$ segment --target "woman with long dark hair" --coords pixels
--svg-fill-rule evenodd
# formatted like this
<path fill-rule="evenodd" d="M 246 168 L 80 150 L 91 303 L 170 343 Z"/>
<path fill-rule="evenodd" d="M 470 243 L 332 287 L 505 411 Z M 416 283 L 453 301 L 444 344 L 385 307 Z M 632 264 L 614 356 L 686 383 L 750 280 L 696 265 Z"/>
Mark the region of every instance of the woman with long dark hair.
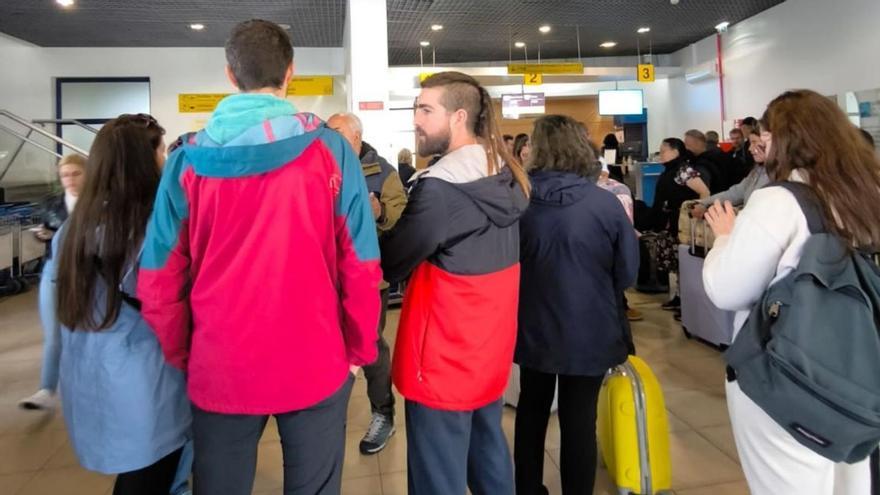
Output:
<path fill-rule="evenodd" d="M 113 494 L 168 494 L 171 488 L 191 421 L 183 373 L 165 364 L 156 336 L 140 316 L 140 302 L 134 297 L 139 252 L 159 181 L 164 157 L 164 131 L 150 115 L 123 115 L 106 123 L 98 133 L 90 151 L 89 172 L 75 211 L 56 237 L 57 265 L 53 271 L 57 284 L 58 318 L 62 325 L 61 384 L 62 405 L 70 439 L 81 465 L 87 469 L 117 476 Z"/>
<path fill-rule="evenodd" d="M 810 90 L 785 92 L 770 103 L 761 121 L 761 138 L 765 146 L 767 171 L 772 180 L 805 184 L 817 200 L 826 226 L 846 245 L 854 249 L 876 252 L 880 247 L 880 212 L 875 205 L 880 204 L 880 161 L 871 147 L 832 100 Z M 729 201 L 722 205 L 717 203 L 704 215 L 717 237 L 704 265 L 703 278 L 707 294 L 717 307 L 736 312 L 735 327 L 737 334 L 766 289 L 789 275 L 798 265 L 810 232 L 807 220 L 794 195 L 784 187 L 767 187 L 754 192 L 738 217 Z M 835 463 L 801 444 L 743 392 L 735 379 L 726 383 L 727 401 L 738 452 L 751 492 L 757 495 L 791 493 L 811 495 L 870 494 L 870 474 L 867 460 L 853 464 Z"/>
<path fill-rule="evenodd" d="M 562 494 L 567 495 L 593 493 L 597 449 L 595 433 L 598 394 L 606 371 L 626 360 L 631 341 L 622 292 L 635 282 L 638 266 L 638 241 L 630 220 L 618 198 L 595 185 L 601 169 L 581 126 L 569 116 L 550 115 L 537 120 L 532 138 L 534 147 L 527 166 L 533 188 L 530 206 L 520 220 L 520 249 L 521 271 L 517 342 L 514 360 L 520 367 L 521 394 L 517 406 L 514 455 L 517 495 L 538 495 L 548 493 L 542 483 L 546 431 L 557 381 L 559 390 L 559 415 L 562 432 L 561 447 Z"/>

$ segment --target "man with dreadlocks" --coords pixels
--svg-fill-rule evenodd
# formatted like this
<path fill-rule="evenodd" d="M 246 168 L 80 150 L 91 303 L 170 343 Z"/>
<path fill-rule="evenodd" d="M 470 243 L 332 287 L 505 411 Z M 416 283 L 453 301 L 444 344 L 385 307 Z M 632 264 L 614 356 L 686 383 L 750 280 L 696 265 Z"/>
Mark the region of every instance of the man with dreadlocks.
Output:
<path fill-rule="evenodd" d="M 514 493 L 511 459 L 501 425 L 502 407 L 501 397 L 507 383 L 515 344 L 520 270 L 518 220 L 528 205 L 529 184 L 526 174 L 503 145 L 488 92 L 471 77 L 457 72 L 441 72 L 426 79 L 416 103 L 414 122 L 420 156 L 443 155 L 435 165 L 415 175 L 408 204 L 396 227 L 382 239 L 382 266 L 387 280 L 394 283 L 411 275 L 404 301 L 392 367 L 394 384 L 406 399 L 406 425 L 408 448 L 408 482 L 410 495 L 465 495 L 468 486 L 474 495 L 510 495 Z"/>

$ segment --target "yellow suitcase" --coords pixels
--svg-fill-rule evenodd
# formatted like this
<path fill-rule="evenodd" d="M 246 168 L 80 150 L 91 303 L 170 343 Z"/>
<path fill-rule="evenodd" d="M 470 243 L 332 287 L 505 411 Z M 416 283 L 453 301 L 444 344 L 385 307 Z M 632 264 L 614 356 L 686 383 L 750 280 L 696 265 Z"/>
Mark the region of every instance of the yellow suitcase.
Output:
<path fill-rule="evenodd" d="M 610 370 L 606 376 L 599 396 L 597 422 L 598 436 L 602 459 L 620 494 L 655 495 L 671 492 L 671 468 L 668 420 L 662 390 L 654 374 L 643 360 L 635 356 L 630 356 L 627 362 Z"/>

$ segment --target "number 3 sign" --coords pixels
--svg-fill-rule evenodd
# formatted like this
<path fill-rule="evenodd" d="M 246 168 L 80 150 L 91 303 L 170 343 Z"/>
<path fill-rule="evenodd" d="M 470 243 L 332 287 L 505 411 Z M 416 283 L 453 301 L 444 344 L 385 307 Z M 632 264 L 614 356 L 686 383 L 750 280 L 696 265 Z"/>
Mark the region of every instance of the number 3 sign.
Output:
<path fill-rule="evenodd" d="M 639 64 L 637 69 L 639 82 L 655 82 L 655 68 L 653 64 Z"/>

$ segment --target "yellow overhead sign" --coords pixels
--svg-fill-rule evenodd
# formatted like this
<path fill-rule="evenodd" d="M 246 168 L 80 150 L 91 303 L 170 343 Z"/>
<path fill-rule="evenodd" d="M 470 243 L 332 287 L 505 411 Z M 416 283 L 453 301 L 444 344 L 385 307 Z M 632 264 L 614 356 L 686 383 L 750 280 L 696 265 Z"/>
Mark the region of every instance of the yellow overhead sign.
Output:
<path fill-rule="evenodd" d="M 178 94 L 179 113 L 212 113 L 220 101 L 229 94 L 212 93 L 210 94 Z"/>
<path fill-rule="evenodd" d="M 639 64 L 637 68 L 638 74 L 638 82 L 655 82 L 655 68 L 653 64 Z"/>
<path fill-rule="evenodd" d="M 539 85 L 543 84 L 543 75 L 539 73 L 529 73 L 524 75 L 524 85 Z"/>
<path fill-rule="evenodd" d="M 582 63 L 554 63 L 552 64 L 509 64 L 507 72 L 509 74 L 583 74 L 584 67 Z"/>
<path fill-rule="evenodd" d="M 333 76 L 293 76 L 289 82 L 287 96 L 328 96 L 333 95 Z"/>

